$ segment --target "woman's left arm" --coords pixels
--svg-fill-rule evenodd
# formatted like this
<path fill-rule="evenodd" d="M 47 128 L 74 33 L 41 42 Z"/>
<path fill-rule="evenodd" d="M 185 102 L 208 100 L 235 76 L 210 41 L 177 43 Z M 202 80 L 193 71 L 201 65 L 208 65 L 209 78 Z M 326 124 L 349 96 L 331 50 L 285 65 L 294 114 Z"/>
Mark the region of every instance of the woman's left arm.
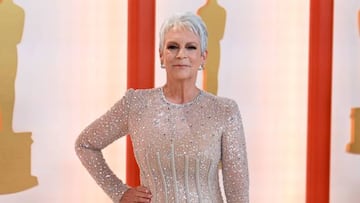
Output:
<path fill-rule="evenodd" d="M 227 123 L 225 130 L 222 136 L 222 169 L 223 175 L 224 189 L 226 197 L 228 203 L 249 203 L 249 178 L 246 145 L 242 120 L 238 107 L 235 101 L 231 101 L 227 108 L 226 112 L 227 114 L 225 122 Z"/>

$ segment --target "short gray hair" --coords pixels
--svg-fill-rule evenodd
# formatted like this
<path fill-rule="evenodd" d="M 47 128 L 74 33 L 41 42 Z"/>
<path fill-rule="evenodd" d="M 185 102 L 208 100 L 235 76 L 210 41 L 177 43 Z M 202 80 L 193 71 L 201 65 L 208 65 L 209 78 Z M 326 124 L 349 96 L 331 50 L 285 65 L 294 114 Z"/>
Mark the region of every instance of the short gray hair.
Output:
<path fill-rule="evenodd" d="M 159 36 L 160 37 L 159 42 L 159 49 L 161 52 L 164 48 L 165 38 L 165 34 L 170 30 L 173 28 L 179 28 L 183 29 L 184 28 L 188 30 L 193 32 L 195 34 L 200 37 L 200 42 L 201 54 L 203 54 L 207 49 L 208 38 L 208 34 L 206 26 L 204 22 L 201 18 L 201 17 L 190 12 L 186 12 L 184 13 L 178 13 L 173 15 L 164 21 L 160 29 Z"/>

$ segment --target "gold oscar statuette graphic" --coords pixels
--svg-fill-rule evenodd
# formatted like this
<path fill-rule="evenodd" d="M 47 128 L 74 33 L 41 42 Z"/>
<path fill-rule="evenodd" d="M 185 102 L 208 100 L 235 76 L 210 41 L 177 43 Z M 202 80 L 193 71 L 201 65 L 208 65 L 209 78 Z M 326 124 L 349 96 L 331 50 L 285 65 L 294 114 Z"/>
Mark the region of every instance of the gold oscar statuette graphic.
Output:
<path fill-rule="evenodd" d="M 25 14 L 22 8 L 17 5 L 11 0 L 0 0 L 0 194 L 6 194 L 18 192 L 28 189 L 38 184 L 37 178 L 31 175 L 31 147 L 32 141 L 31 136 L 31 132 L 14 132 L 12 127 L 14 106 L 15 102 L 15 83 L 17 68 L 17 46 L 21 40 L 23 31 Z"/>
<path fill-rule="evenodd" d="M 351 139 L 350 143 L 347 144 L 347 151 L 351 153 L 353 153 L 360 154 L 360 108 L 352 108 L 351 111 Z M 360 36 L 360 11 L 359 9 L 357 17 L 358 19 L 358 30 Z"/>
<path fill-rule="evenodd" d="M 347 151 L 351 153 L 353 153 L 360 154 L 360 108 L 352 108 L 351 111 L 351 139 L 350 143 L 347 144 Z"/>
<path fill-rule="evenodd" d="M 226 11 L 223 7 L 218 4 L 217 0 L 207 0 L 203 6 L 199 8 L 197 12 L 199 16 L 203 19 L 207 27 L 208 33 L 208 55 L 203 74 L 203 88 L 207 91 L 217 96 L 218 88 L 218 75 L 219 71 L 221 50 L 220 43 L 223 37 L 225 31 L 226 17 Z"/>

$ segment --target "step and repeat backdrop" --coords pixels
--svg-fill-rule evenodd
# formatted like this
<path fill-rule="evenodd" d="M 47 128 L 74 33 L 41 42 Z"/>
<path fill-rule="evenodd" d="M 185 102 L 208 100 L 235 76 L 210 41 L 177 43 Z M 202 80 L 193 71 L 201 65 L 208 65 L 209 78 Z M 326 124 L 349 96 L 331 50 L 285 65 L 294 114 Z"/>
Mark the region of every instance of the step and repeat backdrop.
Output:
<path fill-rule="evenodd" d="M 330 198 L 332 203 L 345 202 L 354 203 L 359 201 L 359 197 L 360 173 L 357 173 L 360 169 L 360 79 L 360 1 L 355 0 L 345 1 L 336 0 L 334 6 L 334 18 L 333 79 L 332 114 L 331 161 Z"/>
<path fill-rule="evenodd" d="M 127 9 L 127 1 L 55 1 L 38 0 L 40 1 L 2 0 L 0 4 L 0 69 L 1 77 L 0 88 L 2 92 L 6 91 L 7 103 L 11 103 L 9 86 L 14 86 L 16 90 L 15 97 L 12 101 L 14 105 L 13 118 L 5 115 L 5 105 L 0 107 L 2 115 L 2 133 L 11 121 L 13 134 L 0 133 L 0 202 L 5 203 L 29 202 L 33 203 L 60 202 L 78 203 L 83 202 L 110 202 L 108 197 L 104 194 L 86 172 L 75 154 L 74 143 L 81 130 L 96 118 L 102 114 L 120 98 L 126 89 Z M 121 140 L 105 150 L 107 159 L 119 176 L 125 177 L 125 155 L 125 142 Z M 3 85 L 3 74 L 12 80 Z M 16 71 L 16 77 L 9 77 Z M 20 137 L 26 139 L 18 141 Z M 11 44 L 4 46 L 6 42 Z"/>
<path fill-rule="evenodd" d="M 48 202 L 85 202 L 90 203 L 111 201 L 94 182 L 82 166 L 75 154 L 74 143 L 80 131 L 120 99 L 126 90 L 127 49 L 127 1 L 61 0 L 46 1 L 0 0 L 0 86 L 1 98 L 0 154 L 0 202 L 8 203 L 29 202 L 39 203 Z M 201 15 L 209 28 L 209 59 L 204 72 L 199 73 L 198 86 L 220 96 L 236 99 L 242 114 L 247 141 L 250 175 L 250 189 L 251 203 L 305 203 L 306 171 L 307 110 L 309 21 L 309 1 L 267 0 L 237 1 L 217 0 L 179 0 L 175 1 L 157 0 L 156 11 L 156 31 L 165 18 L 176 12 L 191 11 Z M 335 4 L 334 35 L 331 185 L 331 203 L 354 203 L 358 201 L 360 177 L 360 156 L 345 147 L 354 140 L 351 130 L 351 110 L 360 106 L 360 60 L 360 2 L 356 0 L 343 1 L 337 0 Z M 119 177 L 125 180 L 125 139 L 121 139 L 104 150 L 106 159 Z M 161 67 L 156 50 L 155 85 L 160 87 L 165 81 L 165 72 Z M 156 49 L 158 49 L 158 35 L 156 35 Z"/>

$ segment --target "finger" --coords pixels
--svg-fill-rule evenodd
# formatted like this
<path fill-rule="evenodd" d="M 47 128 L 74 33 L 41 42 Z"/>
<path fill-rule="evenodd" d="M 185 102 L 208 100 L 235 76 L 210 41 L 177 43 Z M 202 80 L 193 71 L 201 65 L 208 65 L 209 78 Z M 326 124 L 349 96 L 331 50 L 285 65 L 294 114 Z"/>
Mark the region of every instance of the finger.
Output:
<path fill-rule="evenodd" d="M 140 199 L 145 199 L 150 200 L 152 198 L 152 194 L 143 192 L 136 192 L 135 196 Z"/>
<path fill-rule="evenodd" d="M 137 188 L 136 186 L 136 190 L 139 192 L 148 193 L 146 194 L 151 194 L 151 191 L 146 187 L 142 186 L 138 186 Z"/>
<path fill-rule="evenodd" d="M 151 202 L 151 199 L 147 198 L 139 197 L 137 197 L 135 202 L 140 203 L 147 203 Z"/>

